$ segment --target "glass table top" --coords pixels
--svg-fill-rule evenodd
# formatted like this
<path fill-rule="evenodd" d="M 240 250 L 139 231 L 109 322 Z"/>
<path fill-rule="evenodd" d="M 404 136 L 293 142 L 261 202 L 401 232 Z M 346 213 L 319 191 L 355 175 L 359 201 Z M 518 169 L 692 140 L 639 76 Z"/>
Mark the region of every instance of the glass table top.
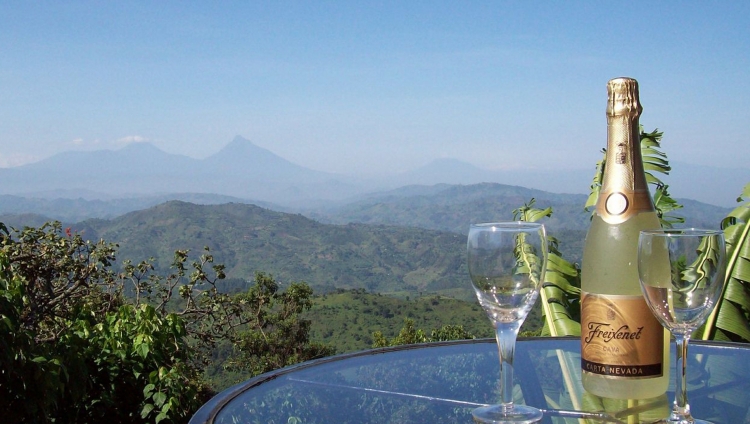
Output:
<path fill-rule="evenodd" d="M 215 397 L 197 412 L 190 423 L 429 423 L 470 423 L 472 409 L 498 401 L 499 360 L 494 338 L 414 345 L 364 351 L 325 358 L 282 369 L 256 377 L 226 390 Z M 630 423 L 653 422 L 669 414 L 674 390 L 673 381 L 665 394 L 657 398 L 642 400 L 624 400 L 601 398 L 583 391 L 580 379 L 580 342 L 578 338 L 520 338 L 516 347 L 514 400 L 518 403 L 532 405 L 546 411 L 542 423 Z M 688 397 L 694 416 L 717 423 L 750 423 L 750 344 L 691 342 L 688 357 Z M 671 360 L 670 379 L 674 376 L 674 359 Z"/>

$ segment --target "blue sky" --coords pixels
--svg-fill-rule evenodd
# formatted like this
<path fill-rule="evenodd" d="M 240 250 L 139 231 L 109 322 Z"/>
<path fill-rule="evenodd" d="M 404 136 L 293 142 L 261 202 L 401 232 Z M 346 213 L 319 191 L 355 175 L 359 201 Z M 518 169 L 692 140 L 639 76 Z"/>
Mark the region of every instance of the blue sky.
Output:
<path fill-rule="evenodd" d="M 672 162 L 748 168 L 750 86 L 750 1 L 697 2 L 441 1 L 313 2 L 289 1 L 209 2 L 37 2 L 5 1 L 0 8 L 0 166 L 18 165 L 73 149 L 116 149 L 129 142 L 147 141 L 168 152 L 201 158 L 216 152 L 238 134 L 302 166 L 339 173 L 398 172 L 421 166 L 437 158 L 456 158 L 487 169 L 526 167 L 550 169 L 593 168 L 606 141 L 606 81 L 612 77 L 629 76 L 639 79 L 644 112 L 640 122 L 649 130 L 659 127 L 666 134 L 662 145 Z"/>

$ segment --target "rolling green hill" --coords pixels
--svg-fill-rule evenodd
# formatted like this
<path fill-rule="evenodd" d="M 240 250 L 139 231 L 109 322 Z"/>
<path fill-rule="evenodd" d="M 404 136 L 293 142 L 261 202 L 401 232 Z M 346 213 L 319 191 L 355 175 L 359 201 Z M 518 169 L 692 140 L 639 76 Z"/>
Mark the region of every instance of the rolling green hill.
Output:
<path fill-rule="evenodd" d="M 513 219 L 513 211 L 534 198 L 538 208 L 553 207 L 553 215 L 544 221 L 549 233 L 560 241 L 560 250 L 568 261 L 580 263 L 584 238 L 590 222 L 590 214 L 584 210 L 587 195 L 553 193 L 521 187 L 492 183 L 468 185 L 411 186 L 378 194 L 335 208 L 310 212 L 312 216 L 321 221 L 340 224 L 354 222 L 414 227 L 468 234 L 469 223 L 488 222 Z M 671 214 L 685 219 L 685 226 L 712 228 L 719 228 L 720 221 L 730 212 L 729 208 L 719 207 L 681 198 L 684 208 Z"/>
<path fill-rule="evenodd" d="M 172 201 L 144 210 L 130 213 L 112 220 L 87 220 L 73 227 L 89 239 L 102 239 L 120 244 L 118 259 L 140 260 L 154 257 L 158 268 L 163 270 L 169 267 L 175 249 L 190 249 L 196 256 L 208 245 L 217 263 L 225 264 L 228 277 L 251 280 L 257 270 L 272 274 L 279 282 L 305 281 L 319 293 L 339 289 L 363 289 L 373 292 L 403 295 L 425 293 L 437 293 L 464 298 L 469 297 L 468 282 L 464 264 L 465 237 L 454 233 L 424 229 L 362 224 L 332 225 L 322 224 L 301 215 L 281 213 L 247 204 L 229 204 L 205 206 L 176 201 Z"/>
<path fill-rule="evenodd" d="M 515 186 L 491 183 L 469 185 L 412 186 L 371 196 L 365 199 L 325 212 L 321 212 L 320 219 L 327 219 L 335 223 L 357 222 L 426 228 L 466 234 L 470 223 L 510 220 L 514 217 L 512 211 L 535 197 L 538 207 L 553 206 L 555 211 L 551 219 L 544 222 L 552 229 L 569 229 L 584 230 L 588 228 L 588 215 L 582 210 L 586 200 L 586 195 L 568 194 L 558 194 Z"/>

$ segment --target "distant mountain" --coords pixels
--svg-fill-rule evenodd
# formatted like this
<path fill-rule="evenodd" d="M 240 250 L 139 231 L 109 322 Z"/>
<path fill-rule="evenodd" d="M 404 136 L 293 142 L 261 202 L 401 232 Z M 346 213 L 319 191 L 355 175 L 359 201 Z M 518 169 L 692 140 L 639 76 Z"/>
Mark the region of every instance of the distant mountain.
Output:
<path fill-rule="evenodd" d="M 281 172 L 292 174 L 296 177 L 308 177 L 316 179 L 323 179 L 328 178 L 327 174 L 309 170 L 305 168 L 292 163 L 274 154 L 268 150 L 258 146 L 238 135 L 221 150 L 202 161 L 205 167 L 215 172 L 220 171 L 239 176 L 248 172 L 254 174 L 259 178 L 273 180 L 282 176 Z"/>
<path fill-rule="evenodd" d="M 438 159 L 420 168 L 393 177 L 390 181 L 390 188 L 412 184 L 420 184 L 429 185 L 442 183 L 453 184 L 474 184 L 488 182 L 519 186 L 556 193 L 587 194 L 596 170 L 594 163 L 590 168 L 566 169 L 515 169 L 494 171 L 479 168 L 473 165 L 454 159 Z M 744 186 L 750 182 L 750 168 L 732 168 L 703 166 L 677 162 L 671 162 L 671 174 L 659 176 L 663 182 L 669 185 L 670 194 L 675 198 L 692 199 L 703 203 L 725 207 L 735 207 L 736 198 L 740 195 Z"/>
<path fill-rule="evenodd" d="M 70 192 L 78 191 L 99 192 L 124 196 L 132 194 L 197 191 L 187 189 L 191 187 L 185 177 L 190 170 L 197 168 L 197 160 L 183 156 L 167 154 L 149 143 L 133 143 L 117 151 L 104 150 L 89 152 L 65 152 L 35 163 L 15 168 L 0 169 L 0 179 L 4 194 L 25 194 L 37 192 L 61 191 Z"/>
<path fill-rule="evenodd" d="M 513 211 L 534 199 L 538 208 L 553 207 L 553 216 L 545 221 L 546 225 L 553 230 L 587 230 L 589 225 L 589 214 L 583 209 L 588 196 L 581 194 L 564 194 L 494 183 L 460 185 L 408 186 L 395 190 L 372 194 L 357 201 L 311 214 L 321 221 L 336 223 L 356 222 L 419 227 L 467 234 L 470 223 L 513 219 Z M 720 222 L 732 208 L 724 208 L 687 199 L 677 199 L 684 207 L 670 215 L 685 218 L 687 225 L 705 227 L 718 228 Z"/>
<path fill-rule="evenodd" d="M 552 192 L 581 194 L 588 193 L 595 169 L 537 169 L 486 170 L 456 159 L 437 159 L 422 167 L 396 176 L 391 180 L 394 186 L 417 184 L 429 185 L 442 183 L 451 184 L 473 184 L 489 182 L 524 187 Z"/>
<path fill-rule="evenodd" d="M 0 222 L 10 222 L 15 223 L 19 221 L 14 215 L 33 213 L 42 217 L 47 221 L 56 220 L 68 223 L 73 223 L 92 218 L 99 218 L 110 219 L 133 211 L 145 209 L 172 200 L 177 200 L 204 205 L 231 203 L 250 203 L 250 201 L 234 197 L 211 194 L 191 193 L 174 193 L 166 195 L 154 195 L 139 197 L 126 197 L 106 200 L 78 198 L 52 197 L 24 197 L 12 195 L 0 195 Z M 251 203 L 265 207 L 271 207 L 269 203 L 255 201 Z"/>
<path fill-rule="evenodd" d="M 347 185 L 343 176 L 311 170 L 288 161 L 238 136 L 219 152 L 201 161 L 196 174 L 201 177 L 201 185 L 206 191 L 254 198 L 278 203 L 295 205 L 318 199 L 327 200 L 335 200 L 360 191 L 359 187 Z"/>
<path fill-rule="evenodd" d="M 400 174 L 369 179 L 312 170 L 293 163 L 241 137 L 237 136 L 220 151 L 204 159 L 197 159 L 166 153 L 148 143 L 134 143 L 116 151 L 72 152 L 62 153 L 39 162 L 19 167 L 0 169 L 0 194 L 21 196 L 26 198 L 108 200 L 180 193 L 207 193 L 233 197 L 255 203 L 274 204 L 286 210 L 301 210 L 346 204 L 378 191 L 385 191 L 411 185 L 498 183 L 555 193 L 587 194 L 595 171 L 593 163 L 589 169 L 526 169 L 486 170 L 455 159 L 438 159 L 420 168 Z M 750 169 L 723 169 L 674 163 L 672 174 L 663 178 L 674 197 L 692 199 L 731 208 L 745 183 L 750 182 Z"/>
<path fill-rule="evenodd" d="M 18 214 L 0 214 L 0 222 L 10 230 L 14 228 L 20 230 L 26 227 L 40 227 L 51 220 L 48 216 L 32 213 L 20 213 Z"/>
<path fill-rule="evenodd" d="M 482 169 L 468 163 L 456 159 L 444 158 L 435 160 L 420 168 L 401 174 L 395 178 L 403 184 L 415 185 L 452 184 L 471 184 L 484 182 L 495 181 L 496 176 L 493 172 Z"/>
<path fill-rule="evenodd" d="M 148 143 L 134 143 L 115 151 L 105 150 L 90 152 L 65 152 L 35 163 L 15 168 L 0 169 L 0 189 L 2 193 L 28 197 L 50 197 L 58 193 L 58 197 L 80 197 L 74 193 L 85 193 L 89 199 L 92 193 L 103 193 L 102 198 L 149 196 L 173 193 L 208 193 L 287 205 L 311 204 L 317 201 L 333 201 L 362 192 L 362 187 L 352 184 L 352 178 L 311 170 L 292 163 L 238 136 L 220 151 L 206 159 L 193 159 L 185 156 L 168 154 Z"/>

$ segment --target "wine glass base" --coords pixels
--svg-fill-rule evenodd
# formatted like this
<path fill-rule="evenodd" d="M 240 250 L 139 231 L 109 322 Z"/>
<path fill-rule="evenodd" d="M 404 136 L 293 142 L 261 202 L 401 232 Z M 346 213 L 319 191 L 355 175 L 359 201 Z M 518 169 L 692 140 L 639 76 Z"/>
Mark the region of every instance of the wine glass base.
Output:
<path fill-rule="evenodd" d="M 475 423 L 491 424 L 514 423 L 525 423 L 529 424 L 538 422 L 543 418 L 543 413 L 538 409 L 523 405 L 514 405 L 510 408 L 502 405 L 491 405 L 475 409 L 472 413 Z"/>

